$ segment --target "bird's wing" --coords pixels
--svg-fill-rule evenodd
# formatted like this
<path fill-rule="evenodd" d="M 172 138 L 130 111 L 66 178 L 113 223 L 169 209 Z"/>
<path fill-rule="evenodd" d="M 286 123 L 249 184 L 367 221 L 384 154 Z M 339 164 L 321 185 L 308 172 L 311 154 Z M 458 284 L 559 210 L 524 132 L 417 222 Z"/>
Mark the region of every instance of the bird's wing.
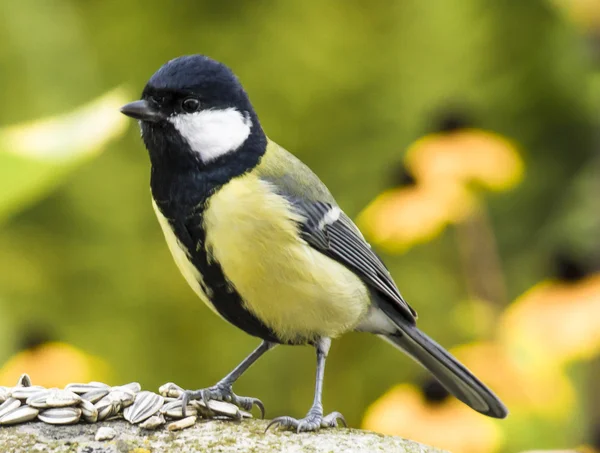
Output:
<path fill-rule="evenodd" d="M 351 219 L 334 204 L 323 202 L 309 202 L 302 200 L 288 198 L 296 210 L 304 219 L 300 225 L 302 238 L 311 246 L 354 271 L 369 286 L 395 305 L 406 319 L 414 323 L 417 314 L 402 297 L 389 272 L 381 260 L 373 251 Z"/>
<path fill-rule="evenodd" d="M 372 250 L 350 218 L 341 211 L 326 186 L 305 164 L 274 142 L 269 141 L 267 151 L 260 164 L 255 170 L 261 179 L 273 185 L 275 190 L 289 201 L 304 220 L 300 225 L 302 237 L 309 245 L 352 270 L 370 287 L 387 300 L 391 302 L 408 321 L 414 323 L 417 314 L 404 300 L 384 264 Z"/>

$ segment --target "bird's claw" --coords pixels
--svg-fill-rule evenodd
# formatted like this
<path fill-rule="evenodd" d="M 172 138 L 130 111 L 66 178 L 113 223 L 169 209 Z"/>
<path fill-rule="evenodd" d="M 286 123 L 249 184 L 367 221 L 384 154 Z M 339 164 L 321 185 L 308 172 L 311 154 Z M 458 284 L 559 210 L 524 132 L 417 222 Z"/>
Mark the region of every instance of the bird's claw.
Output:
<path fill-rule="evenodd" d="M 203 389 L 191 391 L 192 390 L 187 390 L 182 393 L 180 397 L 182 401 L 183 411 L 183 416 L 186 416 L 185 410 L 189 401 L 194 400 L 202 400 L 202 401 L 210 411 L 209 402 L 212 400 L 228 402 L 233 404 L 243 410 L 250 411 L 255 406 L 261 411 L 261 419 L 264 418 L 265 412 L 264 404 L 258 398 L 238 396 L 239 395 L 234 394 L 230 385 L 218 385 Z"/>
<path fill-rule="evenodd" d="M 322 413 L 313 413 L 309 412 L 305 418 L 297 419 L 287 416 L 277 417 L 271 421 L 265 430 L 266 433 L 271 426 L 275 427 L 290 428 L 296 430 L 297 433 L 304 432 L 315 432 L 322 428 L 333 428 L 338 426 L 338 420 L 347 428 L 346 420 L 340 412 L 333 412 L 324 417 Z"/>

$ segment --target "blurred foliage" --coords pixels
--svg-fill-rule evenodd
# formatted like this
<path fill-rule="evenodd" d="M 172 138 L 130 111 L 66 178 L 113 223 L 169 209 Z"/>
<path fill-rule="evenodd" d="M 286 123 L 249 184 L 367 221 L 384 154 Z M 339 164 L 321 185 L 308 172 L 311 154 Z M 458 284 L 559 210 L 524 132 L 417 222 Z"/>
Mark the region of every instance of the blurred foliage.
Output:
<path fill-rule="evenodd" d="M 0 192 L 2 196 L 0 203 L 0 221 L 35 202 L 65 178 L 66 174 L 96 154 L 109 141 L 123 134 L 127 120 L 116 111 L 127 98 L 123 90 L 115 90 L 86 105 L 64 115 L 40 120 L 26 124 L 10 126 L 0 129 Z"/>
<path fill-rule="evenodd" d="M 355 0 L 307 0 L 235 2 L 134 0 L 128 1 L 27 0 L 0 3 L 0 83 L 5 89 L 0 119 L 1 127 L 58 117 L 124 84 L 138 94 L 149 77 L 165 61 L 181 54 L 205 53 L 230 65 L 245 85 L 269 135 L 309 164 L 330 188 L 349 215 L 354 216 L 389 186 L 389 168 L 399 165 L 409 144 L 434 131 L 438 112 L 452 105 L 465 106 L 474 128 L 493 132 L 517 144 L 526 170 L 521 183 L 509 192 L 480 194 L 486 209 L 485 222 L 493 236 L 508 301 L 514 299 L 550 274 L 547 263 L 553 250 L 564 245 L 584 254 L 596 254 L 598 215 L 592 159 L 597 154 L 600 89 L 585 30 L 548 0 L 512 2 L 417 0 L 367 2 Z M 57 339 L 111 365 L 114 383 L 135 380 L 152 389 L 169 380 L 191 389 L 210 385 L 225 374 L 258 343 L 220 320 L 201 304 L 174 267 L 151 209 L 148 189 L 149 163 L 133 121 L 123 140 L 102 143 L 104 152 L 69 172 L 51 171 L 62 184 L 48 185 L 9 219 L 0 236 L 0 361 L 6 361 L 19 350 L 18 340 L 31 324 L 51 326 Z M 451 228 L 398 256 L 383 256 L 407 300 L 420 312 L 420 326 L 445 346 L 481 341 L 483 333 L 471 323 L 488 322 L 469 312 L 473 293 L 467 272 L 473 266 L 457 246 L 457 234 Z M 327 366 L 325 406 L 343 412 L 352 426 L 358 426 L 367 407 L 391 387 L 425 375 L 419 368 L 374 337 L 356 333 L 334 343 Z M 236 392 L 261 397 L 267 408 L 267 416 L 304 413 L 312 400 L 315 353 L 309 348 L 281 348 L 265 356 L 237 385 Z M 592 397 L 584 364 L 555 371 L 558 380 L 566 373 L 578 392 L 570 421 L 528 415 L 498 424 L 512 434 L 505 437 L 504 451 L 578 445 L 588 440 L 592 416 L 583 403 Z M 7 175 L 16 182 L 0 186 L 3 201 L 15 187 L 40 177 L 35 167 Z M 77 126 L 77 148 L 86 148 Z M 2 159 L 16 156 L 0 148 Z M 96 135 L 89 131 L 90 147 Z"/>

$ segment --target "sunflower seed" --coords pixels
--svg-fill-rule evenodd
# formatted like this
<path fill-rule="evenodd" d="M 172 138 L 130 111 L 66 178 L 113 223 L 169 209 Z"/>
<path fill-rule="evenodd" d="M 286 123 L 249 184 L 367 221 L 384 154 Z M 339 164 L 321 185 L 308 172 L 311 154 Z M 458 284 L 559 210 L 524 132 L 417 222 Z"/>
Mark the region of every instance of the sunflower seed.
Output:
<path fill-rule="evenodd" d="M 119 386 L 112 387 L 112 390 L 117 390 L 128 391 L 133 394 L 137 393 L 141 391 L 141 385 L 137 382 L 133 382 Z"/>
<path fill-rule="evenodd" d="M 181 430 L 189 427 L 194 425 L 196 423 L 197 417 L 194 415 L 192 415 L 174 422 L 172 422 L 167 425 L 167 430 L 172 431 Z"/>
<path fill-rule="evenodd" d="M 80 403 L 80 407 L 82 411 L 82 416 L 85 421 L 89 423 L 94 423 L 98 421 L 98 411 L 94 404 L 87 400 L 82 399 Z"/>
<path fill-rule="evenodd" d="M 231 403 L 213 400 L 208 401 L 208 407 L 214 412 L 220 415 L 223 415 L 234 418 L 239 418 L 240 414 L 241 415 L 239 410 L 236 406 Z"/>
<path fill-rule="evenodd" d="M 248 418 L 246 419 L 253 418 L 253 417 L 252 413 L 243 410 L 239 410 L 239 412 L 242 418 Z"/>
<path fill-rule="evenodd" d="M 100 421 L 104 420 L 111 416 L 115 413 L 116 406 L 113 405 L 113 403 L 110 403 L 106 405 L 101 405 L 96 407 L 98 414 L 97 420 Z"/>
<path fill-rule="evenodd" d="M 10 397 L 10 387 L 0 386 L 0 403 L 4 402 L 4 401 Z"/>
<path fill-rule="evenodd" d="M 112 415 L 111 415 L 104 420 L 106 421 L 121 420 L 123 419 L 123 415 L 122 412 L 118 412 Z M 121 410 L 120 408 L 119 411 Z"/>
<path fill-rule="evenodd" d="M 95 436 L 95 440 L 97 441 L 112 440 L 116 435 L 117 434 L 115 430 L 109 427 L 100 427 L 97 431 Z"/>
<path fill-rule="evenodd" d="M 182 418 L 184 417 L 182 409 L 183 407 L 181 400 L 177 400 L 166 404 L 161 408 L 160 412 L 165 415 L 172 418 Z M 192 415 L 197 415 L 198 412 L 196 407 L 190 404 L 186 406 L 186 417 Z"/>
<path fill-rule="evenodd" d="M 124 407 L 130 406 L 135 401 L 136 394 L 127 390 L 121 390 L 119 389 L 115 390 L 114 388 L 109 392 L 108 397 L 113 401 L 118 402 Z"/>
<path fill-rule="evenodd" d="M 31 380 L 28 374 L 24 373 L 25 374 L 22 374 L 17 382 L 16 386 L 19 387 L 30 387 L 32 384 Z"/>
<path fill-rule="evenodd" d="M 59 408 L 53 408 L 45 410 L 39 413 L 38 418 L 42 421 L 49 424 L 58 425 L 73 424 L 78 422 L 80 418 L 82 413 L 81 409 L 72 407 L 63 407 Z"/>
<path fill-rule="evenodd" d="M 28 399 L 29 397 L 46 390 L 48 390 L 41 386 L 27 386 L 25 387 L 19 386 L 13 387 L 10 393 L 12 397 L 17 399 L 24 400 Z"/>
<path fill-rule="evenodd" d="M 141 422 L 156 414 L 162 407 L 164 403 L 163 397 L 155 393 L 147 391 L 143 391 L 135 395 L 135 402 L 124 410 L 124 418 L 133 424 Z"/>
<path fill-rule="evenodd" d="M 243 414 L 238 407 L 230 403 L 216 400 L 210 400 L 208 403 L 208 411 L 206 405 L 202 400 L 195 400 L 190 403 L 197 408 L 201 413 L 206 414 L 215 415 L 226 416 L 230 418 L 238 419 L 242 418 Z"/>
<path fill-rule="evenodd" d="M 92 390 L 87 392 L 82 395 L 81 394 L 82 399 L 89 401 L 93 403 L 96 403 L 103 399 L 104 397 L 108 395 L 110 389 L 106 388 L 100 388 L 98 389 Z"/>
<path fill-rule="evenodd" d="M 17 408 L 21 405 L 21 401 L 17 399 L 10 397 L 5 401 L 5 402 L 0 405 L 0 417 L 1 417 Z"/>
<path fill-rule="evenodd" d="M 82 400 L 80 396 L 71 391 L 67 390 L 55 389 L 50 389 L 50 393 L 47 397 L 46 403 L 51 407 L 65 407 L 69 406 L 76 405 Z"/>
<path fill-rule="evenodd" d="M 181 396 L 181 395 L 184 391 L 184 389 L 174 383 L 170 382 L 163 385 L 159 388 L 159 392 L 162 396 L 167 397 L 172 397 L 177 398 Z"/>
<path fill-rule="evenodd" d="M 29 406 L 25 405 L 16 408 L 0 417 L 0 425 L 7 425 L 20 423 L 29 421 L 34 419 L 38 416 L 39 410 Z"/>
<path fill-rule="evenodd" d="M 102 399 L 95 404 L 95 406 L 98 412 L 98 420 L 102 420 L 107 419 L 117 414 L 121 409 L 121 404 L 117 401 L 112 400 L 108 394 L 107 396 Z"/>
<path fill-rule="evenodd" d="M 111 387 L 106 384 L 99 382 L 90 382 L 86 384 L 84 383 L 76 383 L 68 384 L 65 388 L 65 390 L 68 390 L 77 394 L 83 395 L 84 394 L 95 390 L 104 389 L 109 391 Z"/>
<path fill-rule="evenodd" d="M 47 403 L 47 398 L 50 393 L 50 390 L 43 390 L 27 398 L 26 403 L 28 405 L 35 408 L 41 409 L 51 407 Z"/>
<path fill-rule="evenodd" d="M 152 416 L 139 425 L 141 428 L 151 430 L 156 429 L 161 426 L 166 422 L 164 417 L 162 414 L 158 414 Z"/>

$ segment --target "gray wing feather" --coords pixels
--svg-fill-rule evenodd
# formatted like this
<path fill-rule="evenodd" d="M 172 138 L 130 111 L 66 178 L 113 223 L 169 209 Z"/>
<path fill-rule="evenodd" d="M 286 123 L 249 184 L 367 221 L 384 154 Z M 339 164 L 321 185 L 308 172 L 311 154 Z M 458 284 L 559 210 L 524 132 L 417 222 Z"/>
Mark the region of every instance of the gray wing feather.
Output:
<path fill-rule="evenodd" d="M 366 284 L 389 300 L 393 302 L 395 307 L 400 309 L 401 314 L 409 321 L 414 323 L 417 313 L 405 302 L 386 267 L 364 239 L 355 225 L 337 206 L 322 202 L 307 202 L 303 200 L 291 199 L 292 204 L 304 219 L 300 226 L 303 239 L 311 246 L 354 271 Z"/>

